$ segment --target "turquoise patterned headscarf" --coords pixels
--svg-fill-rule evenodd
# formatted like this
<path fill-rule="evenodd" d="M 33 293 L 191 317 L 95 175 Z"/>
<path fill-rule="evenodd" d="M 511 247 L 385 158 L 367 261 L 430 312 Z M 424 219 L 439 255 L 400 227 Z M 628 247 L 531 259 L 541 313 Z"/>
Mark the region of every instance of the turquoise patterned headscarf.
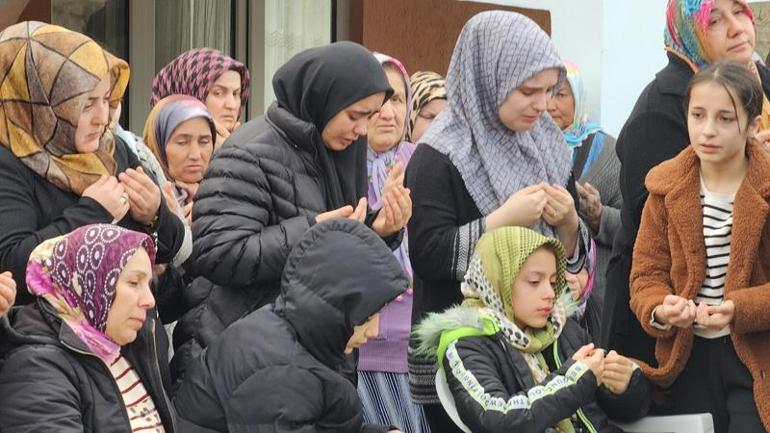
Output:
<path fill-rule="evenodd" d="M 574 115 L 572 124 L 564 131 L 564 136 L 567 143 L 570 148 L 574 148 L 580 145 L 591 134 L 601 131 L 601 128 L 598 123 L 589 121 L 589 109 L 586 89 L 578 68 L 574 63 L 568 60 L 563 61 L 567 73 L 566 77 L 572 91 L 574 102 Z"/>

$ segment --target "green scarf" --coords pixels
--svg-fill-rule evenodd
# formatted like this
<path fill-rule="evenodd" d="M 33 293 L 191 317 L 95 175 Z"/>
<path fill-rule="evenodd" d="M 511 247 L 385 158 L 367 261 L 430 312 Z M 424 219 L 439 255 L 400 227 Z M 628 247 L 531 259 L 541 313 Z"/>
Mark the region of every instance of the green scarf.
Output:
<path fill-rule="evenodd" d="M 550 371 L 541 352 L 558 338 L 566 322 L 568 306 L 563 295 L 569 293 L 564 275 L 566 268 L 566 259 L 562 244 L 558 240 L 546 237 L 530 229 L 519 227 L 503 227 L 486 233 L 479 240 L 461 288 L 465 299 L 462 306 L 479 308 L 486 319 L 493 323 L 485 324 L 485 328 L 498 329 L 512 346 L 523 354 L 536 383 L 542 382 Z M 514 322 L 512 299 L 512 288 L 524 263 L 531 254 L 541 247 L 550 248 L 556 256 L 557 268 L 557 279 L 555 287 L 557 301 L 545 327 L 538 329 L 520 329 Z M 569 419 L 563 419 L 554 427 L 559 431 L 565 433 L 574 433 L 574 427 Z"/>

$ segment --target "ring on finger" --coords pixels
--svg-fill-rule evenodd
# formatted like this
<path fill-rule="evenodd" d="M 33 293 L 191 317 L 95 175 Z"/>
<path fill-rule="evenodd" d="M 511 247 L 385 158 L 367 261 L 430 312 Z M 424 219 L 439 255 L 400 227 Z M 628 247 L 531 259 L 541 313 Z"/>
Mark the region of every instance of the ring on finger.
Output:
<path fill-rule="evenodd" d="M 128 203 L 128 195 L 127 193 L 123 193 L 122 195 L 121 193 L 120 199 L 122 204 L 125 205 Z"/>

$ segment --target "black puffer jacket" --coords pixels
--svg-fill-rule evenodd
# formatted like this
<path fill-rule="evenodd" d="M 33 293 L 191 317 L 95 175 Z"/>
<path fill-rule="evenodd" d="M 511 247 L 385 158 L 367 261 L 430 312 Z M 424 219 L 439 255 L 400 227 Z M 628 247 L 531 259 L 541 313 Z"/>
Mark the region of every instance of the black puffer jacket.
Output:
<path fill-rule="evenodd" d="M 33 302 L 34 298 L 26 289 L 25 273 L 30 253 L 41 241 L 68 233 L 84 225 L 98 223 L 110 223 L 114 217 L 95 200 L 62 190 L 27 167 L 5 147 L 0 146 L 0 272 L 11 271 L 17 283 L 17 305 Z M 158 251 L 156 263 L 169 263 L 181 247 L 184 236 L 184 227 L 182 223 L 161 198 L 161 206 L 158 212 L 158 221 L 156 229 Z M 118 137 L 114 157 L 117 166 L 116 173 L 140 166 L 140 162 Z M 125 228 L 150 234 L 152 229 L 134 220 L 128 213 L 118 224 Z"/>
<path fill-rule="evenodd" d="M 19 433 L 55 432 L 60 433 L 128 433 L 132 432 L 120 391 L 107 366 L 85 346 L 68 326 L 62 324 L 46 302 L 38 299 L 35 304 L 14 308 L 7 318 L 0 320 L 1 361 L 0 376 L 0 431 Z M 152 398 L 167 433 L 177 432 L 172 405 L 164 392 L 158 359 L 159 348 L 155 340 L 156 320 L 148 320 L 135 341 L 123 347 L 122 354 L 129 361 Z"/>
<path fill-rule="evenodd" d="M 181 303 L 189 305 L 190 309 L 175 328 L 174 336 L 175 356 L 172 362 L 172 376 L 176 380 L 183 376 L 187 363 L 234 321 L 274 300 L 278 292 L 281 273 L 290 250 L 315 222 L 315 215 L 333 209 L 327 204 L 324 182 L 313 142 L 321 139 L 313 125 L 301 120 L 274 104 L 265 116 L 247 123 L 234 133 L 212 161 L 196 196 L 194 207 L 194 252 L 189 274 L 206 276 L 191 281 Z M 399 244 L 401 237 L 400 233 L 385 240 L 394 249 Z M 361 196 L 366 194 L 366 183 L 363 177 Z M 366 168 L 362 159 L 362 170 Z"/>
<path fill-rule="evenodd" d="M 360 403 L 355 387 L 337 372 L 345 359 L 344 350 L 354 326 L 362 323 L 406 289 L 407 281 L 400 266 L 385 243 L 366 227 L 353 221 L 340 219 L 321 223 L 312 228 L 291 253 L 282 277 L 281 292 L 274 305 L 267 305 L 233 324 L 195 360 L 174 398 L 181 429 L 186 432 L 212 431 L 223 432 L 332 432 L 386 431 L 386 427 L 362 426 Z"/>
<path fill-rule="evenodd" d="M 507 342 L 501 332 L 488 336 L 473 336 L 463 337 L 448 345 L 443 361 L 447 382 L 455 401 L 457 411 L 461 419 L 473 432 L 482 433 L 510 432 L 525 433 L 552 432 L 551 427 L 561 420 L 574 416 L 573 423 L 580 431 L 604 433 L 621 433 L 621 429 L 609 423 L 607 415 L 618 421 L 631 421 L 646 415 L 650 405 L 651 386 L 638 368 L 634 371 L 629 387 L 624 394 L 616 395 L 597 385 L 595 376 L 584 364 L 573 361 L 571 357 L 581 347 L 591 342 L 591 336 L 573 319 L 569 319 L 557 341 L 541 352 L 551 371 L 542 384 L 535 383 L 527 363 L 522 354 Z M 476 308 L 456 307 L 439 315 L 432 316 L 422 324 L 422 334 L 427 329 L 437 330 L 479 327 L 482 322 Z M 428 338 L 437 342 L 438 337 Z"/>

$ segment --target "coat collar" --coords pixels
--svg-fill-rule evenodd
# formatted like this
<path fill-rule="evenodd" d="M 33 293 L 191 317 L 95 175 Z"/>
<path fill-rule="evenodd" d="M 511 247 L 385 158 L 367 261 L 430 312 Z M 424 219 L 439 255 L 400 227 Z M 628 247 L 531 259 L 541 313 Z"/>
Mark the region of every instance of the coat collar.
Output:
<path fill-rule="evenodd" d="M 703 280 L 705 264 L 705 247 L 703 239 L 703 224 L 700 197 L 700 166 L 698 158 L 690 145 L 676 157 L 657 166 L 650 171 L 645 182 L 650 194 L 663 195 L 667 214 L 672 226 L 680 238 L 689 265 L 700 274 L 693 278 L 687 294 L 694 296 Z M 770 179 L 767 175 L 770 171 L 770 155 L 757 146 L 749 145 L 747 149 L 749 162 L 746 176 L 736 194 L 733 211 L 733 226 L 730 258 L 725 287 L 732 288 L 745 286 L 750 280 L 754 262 L 756 258 L 762 231 L 765 225 L 770 207 Z"/>

